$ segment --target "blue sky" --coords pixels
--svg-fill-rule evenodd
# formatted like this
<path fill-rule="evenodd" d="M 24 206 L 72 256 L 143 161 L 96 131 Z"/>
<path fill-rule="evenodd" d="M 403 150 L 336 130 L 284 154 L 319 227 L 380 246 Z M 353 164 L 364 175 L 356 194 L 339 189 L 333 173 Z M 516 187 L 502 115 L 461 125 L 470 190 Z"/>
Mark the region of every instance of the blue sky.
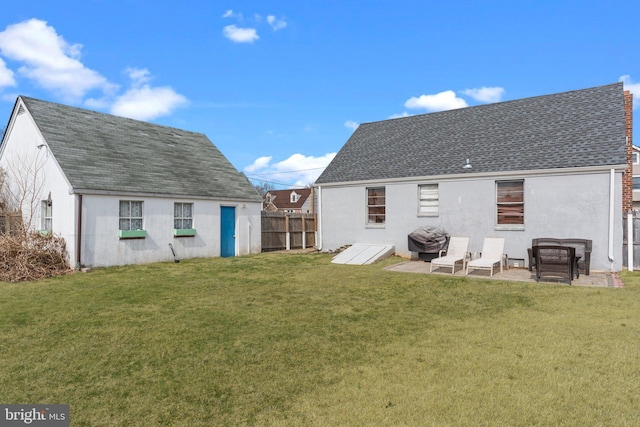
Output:
<path fill-rule="evenodd" d="M 5 125 L 18 94 L 205 133 L 237 169 L 254 178 L 274 182 L 277 188 L 311 184 L 360 123 L 591 87 L 622 81 L 634 94 L 634 116 L 640 109 L 640 32 L 637 28 L 640 6 L 638 0 L 580 1 L 458 1 L 349 0 L 257 1 L 72 0 L 66 1 L 22 0 L 3 4 L 0 20 L 0 121 Z"/>

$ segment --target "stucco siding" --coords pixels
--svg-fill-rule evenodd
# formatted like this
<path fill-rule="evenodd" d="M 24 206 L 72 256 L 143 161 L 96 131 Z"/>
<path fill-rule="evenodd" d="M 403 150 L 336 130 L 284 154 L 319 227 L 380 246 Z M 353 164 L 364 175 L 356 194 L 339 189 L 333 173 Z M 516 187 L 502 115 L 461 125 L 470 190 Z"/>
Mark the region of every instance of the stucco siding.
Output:
<path fill-rule="evenodd" d="M 260 252 L 260 203 L 233 203 L 216 201 L 141 197 L 126 197 L 85 195 L 83 199 L 83 219 L 82 264 L 89 266 L 101 266 L 134 264 L 173 260 L 173 255 L 168 244 L 172 244 L 179 258 L 213 257 L 220 256 L 220 214 L 221 206 L 235 206 L 236 218 L 236 255 L 242 255 Z M 141 239 L 119 239 L 119 200 L 143 201 L 143 220 L 146 237 Z M 191 237 L 173 237 L 173 214 L 175 202 L 193 203 L 193 226 L 196 230 L 196 235 Z"/>
<path fill-rule="evenodd" d="M 60 168 L 28 114 L 18 114 L 7 129 L 8 134 L 1 152 L 0 166 L 7 174 L 7 184 L 11 189 L 12 193 L 22 199 L 21 207 L 26 225 L 33 230 L 42 230 L 42 201 L 47 200 L 51 194 L 52 208 L 52 231 L 65 239 L 70 263 L 75 257 L 73 242 L 74 231 L 73 221 L 75 210 L 74 196 L 70 194 L 70 186 Z"/>
<path fill-rule="evenodd" d="M 52 206 L 52 232 L 65 239 L 71 267 L 75 267 L 78 260 L 77 247 L 80 239 L 80 262 L 82 266 L 96 267 L 165 261 L 174 259 L 168 244 L 173 244 L 179 258 L 210 257 L 220 256 L 220 216 L 221 206 L 235 207 L 235 255 L 242 255 L 261 252 L 260 217 L 261 204 L 258 197 L 249 198 L 228 196 L 230 200 L 220 200 L 215 196 L 202 195 L 191 199 L 181 196 L 174 197 L 164 196 L 146 197 L 95 194 L 99 192 L 74 189 L 28 111 L 20 109 L 13 112 L 0 151 L 0 165 L 7 173 L 7 184 L 20 199 L 23 215 L 29 227 L 34 230 L 42 229 L 42 201 L 51 198 Z M 147 237 L 140 239 L 119 239 L 119 200 L 138 200 L 143 202 L 143 219 Z M 194 237 L 173 237 L 174 202 L 193 203 L 193 227 L 197 230 Z M 81 236 L 78 240 L 78 220 L 81 214 Z M 221 185 L 216 181 L 211 185 Z"/>
<path fill-rule="evenodd" d="M 622 267 L 622 221 L 621 202 L 622 174 L 617 171 L 615 178 L 613 245 L 613 262 L 609 262 L 609 201 L 610 173 L 604 171 L 592 173 L 520 176 L 500 179 L 524 179 L 525 203 L 525 223 L 523 229 L 502 229 L 496 225 L 496 213 L 495 178 L 454 179 L 438 181 L 439 191 L 439 213 L 437 217 L 419 216 L 418 211 L 418 185 L 437 181 L 390 182 L 382 185 L 386 188 L 386 222 L 383 227 L 367 225 L 366 212 L 366 188 L 379 185 L 331 186 L 321 187 L 321 242 L 323 250 L 334 250 L 345 244 L 364 243 L 385 243 L 395 245 L 397 254 L 404 256 L 412 256 L 408 250 L 407 237 L 410 232 L 421 226 L 436 225 L 444 227 L 450 235 L 462 235 L 470 237 L 469 251 L 481 252 L 484 236 L 505 236 L 505 251 L 510 258 L 527 259 L 527 249 L 531 244 L 531 239 L 536 237 L 581 238 L 594 240 L 591 264 L 593 270 L 619 271 Z"/>

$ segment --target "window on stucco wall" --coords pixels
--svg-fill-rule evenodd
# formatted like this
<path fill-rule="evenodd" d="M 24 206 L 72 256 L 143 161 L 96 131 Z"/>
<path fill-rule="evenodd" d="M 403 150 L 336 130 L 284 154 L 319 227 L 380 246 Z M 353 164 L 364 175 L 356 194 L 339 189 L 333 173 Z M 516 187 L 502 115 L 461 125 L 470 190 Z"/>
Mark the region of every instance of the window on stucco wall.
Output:
<path fill-rule="evenodd" d="M 386 206 L 385 187 L 377 187 L 375 188 L 367 188 L 367 223 L 374 225 L 384 225 L 386 218 Z"/>
<path fill-rule="evenodd" d="M 120 201 L 119 208 L 119 229 L 124 231 L 135 230 L 143 230 L 143 201 Z"/>
<path fill-rule="evenodd" d="M 193 229 L 193 203 L 174 203 L 174 229 Z"/>
<path fill-rule="evenodd" d="M 418 213 L 422 216 L 439 216 L 439 193 L 438 184 L 425 184 L 423 185 L 419 185 L 419 209 Z"/>
<path fill-rule="evenodd" d="M 524 227 L 524 180 L 511 180 L 509 181 L 497 181 L 496 185 L 497 225 L 509 228 L 511 227 L 520 228 Z"/>
<path fill-rule="evenodd" d="M 46 231 L 52 231 L 52 200 L 43 200 L 41 203 L 41 230 Z"/>

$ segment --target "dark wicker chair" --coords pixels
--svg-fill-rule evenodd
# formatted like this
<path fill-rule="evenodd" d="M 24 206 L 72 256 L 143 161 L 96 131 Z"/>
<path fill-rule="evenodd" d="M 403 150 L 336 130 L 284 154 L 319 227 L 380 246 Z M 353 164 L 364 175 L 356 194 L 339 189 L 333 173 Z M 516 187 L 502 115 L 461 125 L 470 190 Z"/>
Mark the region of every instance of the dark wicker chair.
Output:
<path fill-rule="evenodd" d="M 548 238 L 537 238 L 532 240 L 532 247 L 541 245 L 550 246 L 570 246 L 575 248 L 576 253 L 575 255 L 580 257 L 578 263 L 579 271 L 586 275 L 590 275 L 590 258 L 592 250 L 592 240 L 571 238 L 566 239 Z M 528 249 L 529 265 L 529 271 L 533 271 L 536 265 L 536 260 L 531 248 Z"/>
<path fill-rule="evenodd" d="M 535 258 L 536 268 L 536 281 L 543 279 L 550 279 L 566 281 L 570 285 L 574 275 L 580 273 L 576 270 L 576 260 L 575 248 L 567 246 L 543 245 L 533 246 L 532 251 Z"/>

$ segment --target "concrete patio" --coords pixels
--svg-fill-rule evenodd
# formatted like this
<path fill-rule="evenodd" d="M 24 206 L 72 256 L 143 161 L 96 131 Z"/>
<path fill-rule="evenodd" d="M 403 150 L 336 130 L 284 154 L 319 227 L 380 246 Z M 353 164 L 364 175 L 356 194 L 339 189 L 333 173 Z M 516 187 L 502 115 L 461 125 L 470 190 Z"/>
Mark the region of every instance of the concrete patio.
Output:
<path fill-rule="evenodd" d="M 593 271 L 591 271 L 589 276 L 581 274 L 579 278 L 571 281 L 572 286 L 623 288 L 623 284 L 617 273 Z M 503 270 L 501 274 L 498 269 L 491 278 L 488 270 L 472 270 L 467 277 L 474 278 L 482 278 L 498 280 L 529 282 L 536 282 L 535 272 L 530 272 L 524 268 L 512 268 Z M 402 262 L 385 268 L 391 271 L 408 273 L 429 274 L 433 274 L 451 276 L 451 268 L 446 268 L 434 269 L 433 273 L 429 272 L 431 263 L 419 260 L 415 260 Z M 465 273 L 460 263 L 456 268 L 454 276 L 459 277 L 465 277 Z M 545 282 L 567 284 L 563 282 L 554 282 L 550 280 L 545 280 Z"/>

